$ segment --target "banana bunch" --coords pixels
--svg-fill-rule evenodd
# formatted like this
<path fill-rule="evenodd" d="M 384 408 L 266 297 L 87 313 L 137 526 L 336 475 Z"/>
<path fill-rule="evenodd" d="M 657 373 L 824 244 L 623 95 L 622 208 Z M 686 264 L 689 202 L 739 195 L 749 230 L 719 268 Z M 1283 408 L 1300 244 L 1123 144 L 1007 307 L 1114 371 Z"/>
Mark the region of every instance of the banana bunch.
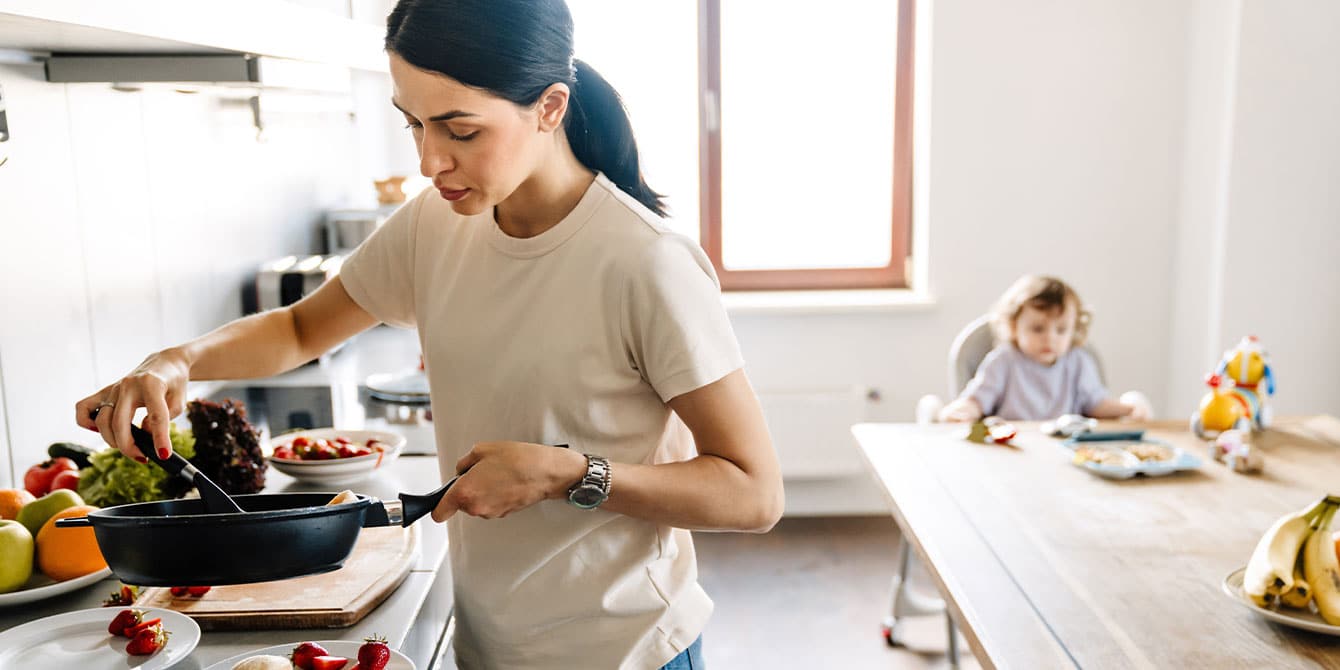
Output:
<path fill-rule="evenodd" d="M 1244 573 L 1243 590 L 1259 607 L 1274 607 L 1280 604 L 1306 610 L 1314 601 L 1321 616 L 1330 624 L 1340 625 L 1340 562 L 1329 529 L 1340 505 L 1340 496 L 1327 496 L 1305 509 L 1286 515 L 1277 520 L 1259 541 Z"/>

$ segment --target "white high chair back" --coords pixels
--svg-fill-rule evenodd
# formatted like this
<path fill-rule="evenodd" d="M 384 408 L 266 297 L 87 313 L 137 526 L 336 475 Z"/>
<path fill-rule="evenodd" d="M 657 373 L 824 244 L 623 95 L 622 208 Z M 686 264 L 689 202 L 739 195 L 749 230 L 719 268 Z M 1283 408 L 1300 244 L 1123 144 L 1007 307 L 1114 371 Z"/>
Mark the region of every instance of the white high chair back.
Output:
<path fill-rule="evenodd" d="M 948 373 L 949 398 L 952 399 L 958 396 L 975 374 L 983 359 L 995 346 L 994 336 L 990 328 L 990 315 L 982 315 L 965 326 L 956 336 L 949 350 Z M 1082 346 L 1093 358 L 1097 365 L 1100 379 L 1106 384 L 1102 362 L 1096 351 L 1086 344 Z"/>

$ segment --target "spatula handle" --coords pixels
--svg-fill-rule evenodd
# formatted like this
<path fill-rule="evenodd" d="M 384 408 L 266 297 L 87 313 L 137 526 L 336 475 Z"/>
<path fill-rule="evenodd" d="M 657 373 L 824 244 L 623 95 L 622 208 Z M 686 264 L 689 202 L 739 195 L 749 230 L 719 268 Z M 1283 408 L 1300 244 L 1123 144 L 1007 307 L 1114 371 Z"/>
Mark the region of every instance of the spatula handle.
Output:
<path fill-rule="evenodd" d="M 184 477 L 193 480 L 192 474 L 187 468 L 191 465 L 188 460 L 173 450 L 168 458 L 160 458 L 154 445 L 152 435 L 147 431 L 133 424 L 130 427 L 132 437 L 136 445 L 145 457 L 157 464 L 170 474 Z M 182 474 L 185 469 L 187 474 Z"/>
<path fill-rule="evenodd" d="M 142 453 L 169 473 L 186 479 L 194 484 L 205 506 L 207 512 L 212 514 L 225 513 L 242 513 L 243 511 L 227 494 L 179 453 L 174 450 L 166 460 L 158 457 L 151 434 L 139 427 L 132 424 L 130 428 L 135 443 Z"/>

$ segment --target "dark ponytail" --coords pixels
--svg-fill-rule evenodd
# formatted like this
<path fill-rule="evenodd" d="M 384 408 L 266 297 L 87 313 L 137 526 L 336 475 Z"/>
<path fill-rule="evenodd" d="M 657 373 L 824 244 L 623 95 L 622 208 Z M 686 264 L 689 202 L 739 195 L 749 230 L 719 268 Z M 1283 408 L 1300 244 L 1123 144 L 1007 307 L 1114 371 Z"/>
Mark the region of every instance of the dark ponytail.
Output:
<path fill-rule="evenodd" d="M 618 92 L 588 64 L 573 58 L 573 21 L 564 0 L 399 0 L 388 17 L 385 47 L 416 67 L 439 73 L 522 106 L 532 106 L 546 88 L 559 81 L 571 88 L 565 134 L 577 159 L 589 169 L 601 172 L 621 189 L 660 216 L 666 215 L 661 195 L 652 190 L 642 177 L 637 147 L 628 116 Z"/>
<path fill-rule="evenodd" d="M 631 124 L 619 94 L 600 74 L 584 61 L 575 58 L 575 85 L 566 122 L 567 138 L 578 160 L 589 168 L 601 171 L 624 191 L 660 216 L 666 216 L 661 195 L 652 190 L 645 181 L 640 170 L 639 155 Z"/>

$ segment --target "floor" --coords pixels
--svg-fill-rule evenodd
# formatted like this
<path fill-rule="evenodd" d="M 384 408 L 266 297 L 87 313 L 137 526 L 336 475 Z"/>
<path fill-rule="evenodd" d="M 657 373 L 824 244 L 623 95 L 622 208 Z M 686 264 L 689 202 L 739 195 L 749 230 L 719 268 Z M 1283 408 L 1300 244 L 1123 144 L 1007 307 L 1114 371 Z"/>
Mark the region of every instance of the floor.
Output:
<path fill-rule="evenodd" d="M 905 647 L 891 648 L 885 642 L 879 626 L 889 607 L 889 587 L 898 540 L 897 527 L 889 517 L 784 518 L 769 534 L 695 533 L 701 582 L 717 606 L 704 634 L 704 658 L 711 670 L 742 668 L 869 668 L 906 669 L 947 668 L 945 621 L 941 616 L 919 617 L 906 623 Z M 965 670 L 978 667 L 960 636 L 959 646 Z M 914 578 L 916 584 L 929 584 L 923 573 Z"/>

